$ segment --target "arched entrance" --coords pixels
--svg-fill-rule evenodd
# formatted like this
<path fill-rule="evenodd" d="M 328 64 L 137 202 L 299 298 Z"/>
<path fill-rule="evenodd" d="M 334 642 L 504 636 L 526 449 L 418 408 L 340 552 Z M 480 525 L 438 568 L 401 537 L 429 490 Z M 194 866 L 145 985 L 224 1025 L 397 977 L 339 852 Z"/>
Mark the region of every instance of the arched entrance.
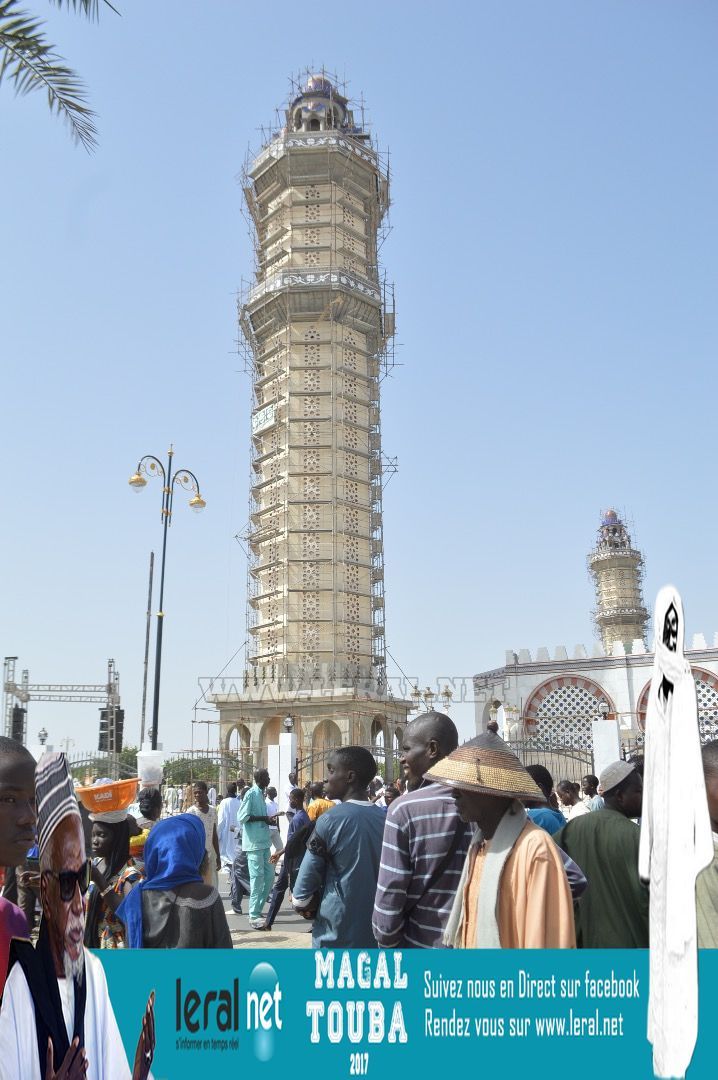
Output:
<path fill-rule="evenodd" d="M 378 752 L 383 753 L 385 747 L 386 727 L 386 721 L 384 717 L 379 716 L 375 716 L 372 721 L 371 730 L 371 745 L 376 748 Z"/>
<path fill-rule="evenodd" d="M 718 678 L 711 672 L 705 669 L 691 666 L 696 688 L 696 692 L 698 711 L 698 721 L 701 741 L 705 742 L 718 737 Z M 641 732 L 645 731 L 645 726 L 647 707 L 651 684 L 650 679 L 644 687 L 639 698 L 637 708 L 637 723 Z"/>
<path fill-rule="evenodd" d="M 387 779 L 393 779 L 393 770 L 388 768 L 391 755 L 387 755 L 387 746 L 388 742 L 387 733 L 387 722 L 384 716 L 378 715 L 373 718 L 371 726 L 371 751 L 377 763 L 378 772 Z"/>
<path fill-rule="evenodd" d="M 229 753 L 233 753 L 239 757 L 247 757 L 250 751 L 251 739 L 249 728 L 244 723 L 237 723 L 234 727 L 230 728 L 226 735 L 224 749 Z"/>
<path fill-rule="evenodd" d="M 325 718 L 316 725 L 312 736 L 311 749 L 298 759 L 299 783 L 303 783 L 324 780 L 326 773 L 326 762 L 332 751 L 342 745 L 342 738 L 341 731 L 337 723 L 329 718 Z"/>
<path fill-rule="evenodd" d="M 271 745 L 275 745 L 279 743 L 279 738 L 282 728 L 282 722 L 281 717 L 277 716 L 267 720 L 262 727 L 259 738 L 259 742 L 257 758 L 258 767 L 267 767 L 268 763 L 267 747 Z"/>
<path fill-rule="evenodd" d="M 588 678 L 569 676 L 559 676 L 542 683 L 532 694 L 524 713 L 528 736 L 549 737 L 563 740 L 578 746 L 592 746 L 592 721 L 602 715 L 599 706 L 604 703 L 608 705 L 608 717 L 616 717 L 615 706 L 607 693 L 599 684 Z"/>
<path fill-rule="evenodd" d="M 312 750 L 315 755 L 327 755 L 332 750 L 342 745 L 342 739 L 341 732 L 337 724 L 332 719 L 323 719 L 316 727 L 313 734 L 312 745 Z"/>

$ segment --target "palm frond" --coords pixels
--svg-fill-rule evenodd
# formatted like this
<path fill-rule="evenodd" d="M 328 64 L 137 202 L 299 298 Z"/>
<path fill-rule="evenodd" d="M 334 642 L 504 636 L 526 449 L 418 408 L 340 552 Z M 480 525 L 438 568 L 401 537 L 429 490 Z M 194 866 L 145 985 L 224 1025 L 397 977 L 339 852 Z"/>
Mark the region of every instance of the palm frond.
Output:
<path fill-rule="evenodd" d="M 110 2 L 110 0 L 49 0 L 59 8 L 70 7 L 76 11 L 80 10 L 84 14 L 91 20 L 95 21 L 99 19 L 100 5 L 101 2 L 112 10 L 115 14 L 120 15 L 120 13 Z"/>
<path fill-rule="evenodd" d="M 12 83 L 17 94 L 24 94 L 43 89 L 47 92 L 49 108 L 65 119 L 74 137 L 89 152 L 97 146 L 94 114 L 87 104 L 87 96 L 81 80 L 64 62 L 47 41 L 43 32 L 43 23 L 17 8 L 18 0 L 0 0 L 0 83 L 5 79 Z"/>

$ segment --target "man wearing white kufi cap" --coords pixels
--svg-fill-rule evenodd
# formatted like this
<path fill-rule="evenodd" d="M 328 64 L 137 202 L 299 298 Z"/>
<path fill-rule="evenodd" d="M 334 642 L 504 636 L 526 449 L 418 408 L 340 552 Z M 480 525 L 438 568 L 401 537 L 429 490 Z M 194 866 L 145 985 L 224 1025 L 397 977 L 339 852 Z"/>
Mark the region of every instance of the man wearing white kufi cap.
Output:
<path fill-rule="evenodd" d="M 600 774 L 598 790 L 605 800 L 605 809 L 575 818 L 555 834 L 553 839 L 581 868 L 590 885 L 579 900 L 575 911 L 577 944 L 579 948 L 646 948 L 648 944 L 648 892 L 638 875 L 638 853 L 640 833 L 634 819 L 640 816 L 642 803 L 642 780 L 634 762 L 619 760 L 607 765 Z"/>
<path fill-rule="evenodd" d="M 681 598 L 673 586 L 666 586 L 658 593 L 655 616 L 655 657 L 646 720 L 644 796 L 639 855 L 639 873 L 650 885 L 650 987 L 647 1036 L 653 1044 L 653 1067 L 657 1077 L 683 1077 L 691 1059 L 697 1035 L 698 990 L 695 887 L 697 874 L 713 860 L 713 844 L 701 758 L 695 685 L 691 668 L 683 653 L 684 622 Z"/>
<path fill-rule="evenodd" d="M 69 1080 L 147 1080 L 154 1051 L 154 994 L 148 1001 L 132 1073 L 130 1072 L 110 1000 L 102 964 L 83 947 L 84 919 L 83 897 L 89 885 L 90 865 L 86 857 L 81 817 L 64 754 L 44 754 L 36 770 L 37 827 L 40 857 L 42 920 L 36 949 L 28 942 L 13 942 L 10 960 L 11 966 L 0 1009 L 0 1080 L 45 1080 L 59 1072 Z"/>

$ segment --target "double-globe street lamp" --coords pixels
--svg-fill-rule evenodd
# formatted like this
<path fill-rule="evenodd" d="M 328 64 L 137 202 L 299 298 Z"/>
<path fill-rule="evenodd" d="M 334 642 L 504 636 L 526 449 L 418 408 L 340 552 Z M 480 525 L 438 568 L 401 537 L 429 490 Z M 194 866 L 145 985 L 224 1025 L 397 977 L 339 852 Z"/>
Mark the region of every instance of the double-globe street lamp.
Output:
<path fill-rule="evenodd" d="M 175 485 L 179 484 L 184 490 L 194 492 L 188 504 L 193 511 L 199 512 L 205 508 L 206 503 L 201 494 L 198 480 L 192 471 L 185 468 L 172 470 L 173 448 L 171 444 L 168 453 L 168 460 L 166 469 L 158 458 L 152 455 L 145 455 L 140 459 L 136 471 L 129 480 L 130 487 L 139 492 L 146 486 L 148 476 L 161 476 L 163 482 L 161 515 L 163 524 L 163 536 L 160 582 L 159 608 L 157 614 L 156 649 L 154 680 L 154 695 L 151 745 L 153 750 L 157 750 L 163 622 L 164 618 L 163 603 L 167 533 L 171 520 Z"/>

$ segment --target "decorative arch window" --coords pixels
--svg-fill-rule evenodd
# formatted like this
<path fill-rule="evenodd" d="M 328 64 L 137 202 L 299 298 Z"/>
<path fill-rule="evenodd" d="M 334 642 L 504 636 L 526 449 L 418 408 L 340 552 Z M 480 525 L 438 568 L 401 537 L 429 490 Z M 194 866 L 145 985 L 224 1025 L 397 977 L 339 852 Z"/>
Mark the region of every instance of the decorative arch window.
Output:
<path fill-rule="evenodd" d="M 692 667 L 695 684 L 698 710 L 698 722 L 702 740 L 718 738 L 718 678 L 708 670 L 696 667 Z M 637 711 L 638 726 L 641 731 L 645 730 L 646 717 L 650 686 L 650 679 L 644 687 L 638 700 Z"/>
<path fill-rule="evenodd" d="M 539 686 L 532 694 L 524 713 L 526 721 L 539 736 L 569 740 L 576 746 L 592 745 L 592 723 L 599 715 L 599 705 L 603 702 L 608 703 L 610 712 L 615 714 L 615 707 L 603 689 L 592 680 L 580 677 L 558 676 Z"/>

